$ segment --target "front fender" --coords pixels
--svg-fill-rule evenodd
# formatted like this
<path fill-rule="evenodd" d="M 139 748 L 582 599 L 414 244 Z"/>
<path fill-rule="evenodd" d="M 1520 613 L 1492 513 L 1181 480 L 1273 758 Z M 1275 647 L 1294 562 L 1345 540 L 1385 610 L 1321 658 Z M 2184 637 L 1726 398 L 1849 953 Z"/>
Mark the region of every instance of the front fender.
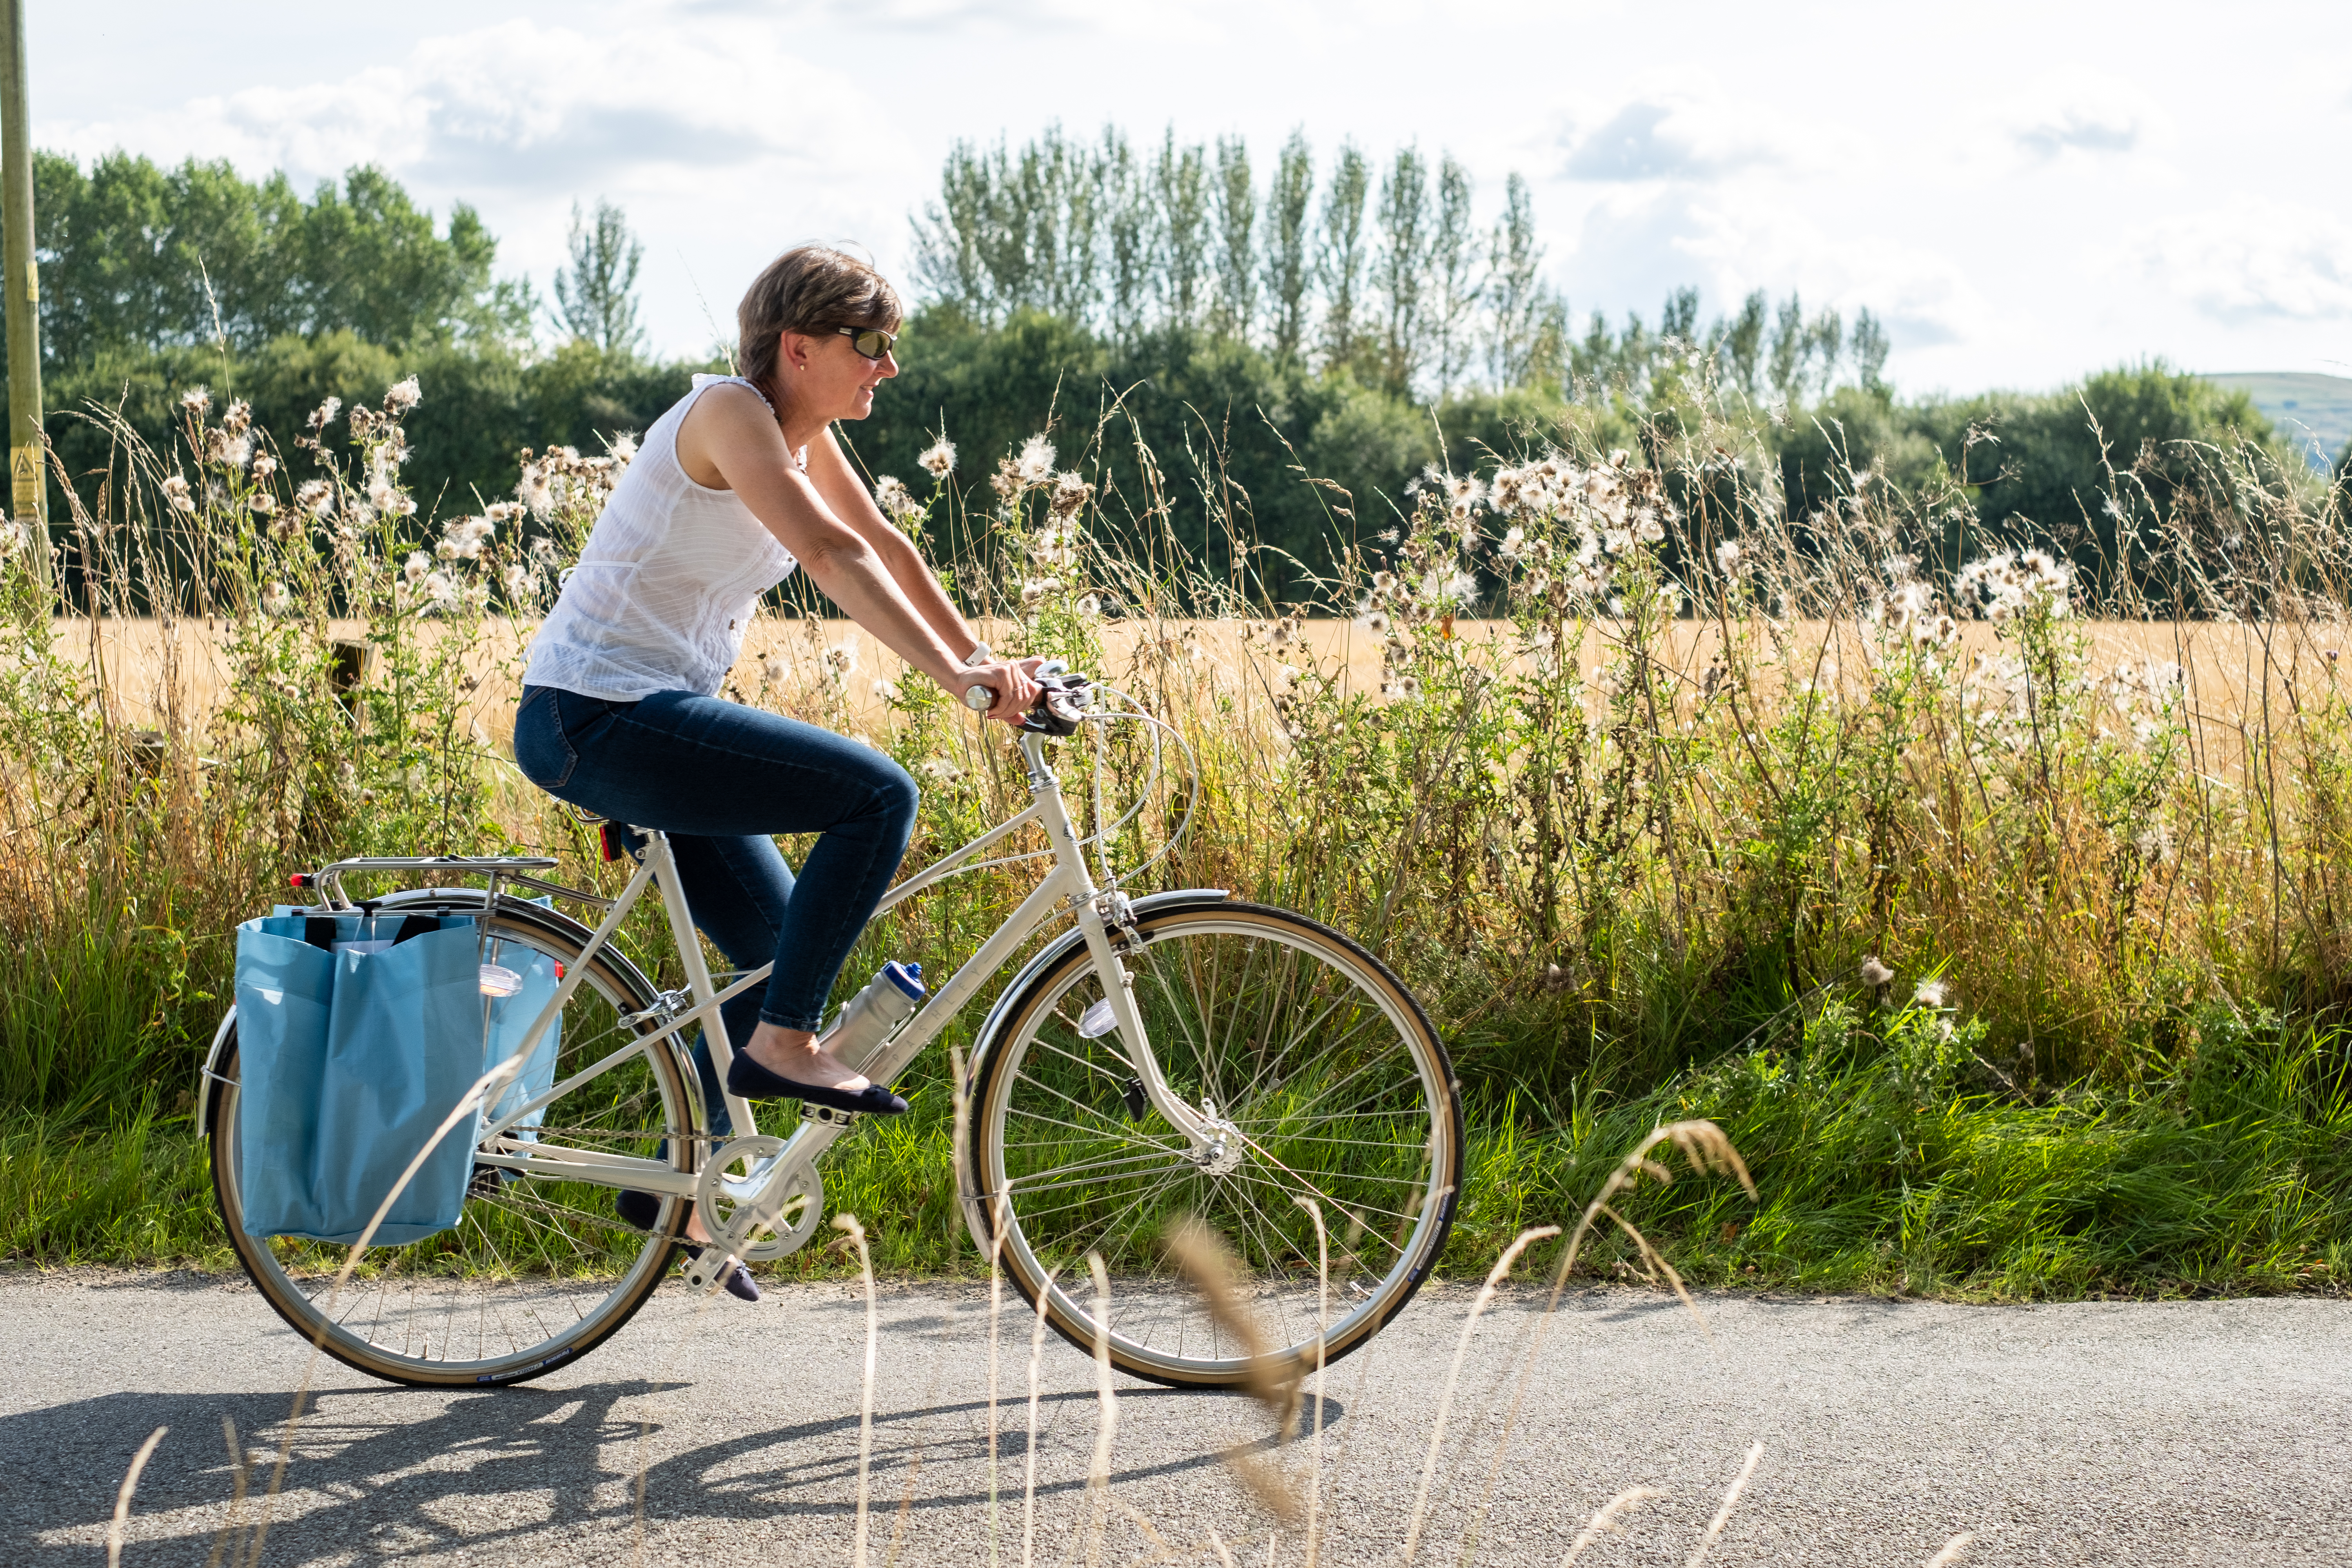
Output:
<path fill-rule="evenodd" d="M 1036 978 L 1084 941 L 1084 933 L 1074 926 L 1047 943 L 1003 987 L 976 1035 L 963 1088 L 966 1105 L 982 1079 L 982 1070 L 999 1046 L 1001 1034 L 1013 1005 Z M 1231 890 L 1221 889 L 1182 889 L 1147 895 L 1130 900 L 1130 910 L 1139 916 L 1175 905 L 1220 903 L 1233 898 Z M 984 1258 L 990 1253 L 991 1235 L 978 1193 L 970 1190 L 969 1173 L 960 1170 L 955 1173 L 961 1205 L 976 1247 Z"/>

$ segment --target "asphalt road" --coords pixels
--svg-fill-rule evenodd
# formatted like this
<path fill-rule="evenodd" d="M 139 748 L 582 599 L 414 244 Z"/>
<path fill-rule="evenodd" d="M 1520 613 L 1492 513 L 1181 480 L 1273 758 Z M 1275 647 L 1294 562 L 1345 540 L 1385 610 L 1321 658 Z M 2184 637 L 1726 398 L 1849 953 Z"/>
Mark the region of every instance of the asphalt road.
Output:
<path fill-rule="evenodd" d="M 1763 1456 L 1707 1563 L 1918 1565 L 1958 1531 L 1975 1532 L 1970 1563 L 2352 1563 L 2352 1303 L 2315 1300 L 1989 1308 L 1849 1300 L 1709 1298 L 1712 1343 L 1668 1298 L 1612 1289 L 1570 1297 L 1542 1351 L 1517 1433 L 1485 1510 L 1503 1410 L 1525 1363 L 1541 1296 L 1506 1296 L 1478 1326 L 1439 1462 L 1419 1562 L 1457 1568 L 1474 1524 L 1478 1563 L 1555 1563 L 1599 1505 L 1632 1486 L 1663 1492 L 1580 1564 L 1685 1563 L 1753 1443 Z M 689 1302 L 671 1286 L 614 1342 L 538 1384 L 490 1394 L 392 1390 L 321 1362 L 260 1560 L 268 1564 L 377 1563 L 792 1564 L 856 1561 L 864 1303 L 854 1285 L 777 1291 L 758 1307 Z M 169 1426 L 132 1500 L 123 1563 L 204 1564 L 231 1511 L 225 1414 L 263 1457 L 273 1456 L 309 1352 L 243 1284 L 192 1277 L 0 1273 L 8 1354 L 0 1386 L 0 1562 L 98 1563 L 124 1467 L 152 1428 Z M 1049 1337 L 1042 1363 L 1034 1518 L 1036 1563 L 1136 1563 L 1167 1543 L 1170 1561 L 1303 1563 L 1302 1531 L 1277 1528 L 1218 1456 L 1239 1444 L 1307 1485 L 1312 1441 L 1276 1450 L 1269 1419 L 1246 1399 L 1119 1384 L 1108 1499 L 1086 1488 L 1100 1416 L 1090 1361 Z M 1009 1315 L 1004 1331 L 997 1522 L 991 1552 L 985 1295 L 965 1287 L 884 1289 L 866 1525 L 871 1564 L 1023 1563 L 1028 1324 Z M 1438 1403 L 1473 1291 L 1433 1288 L 1364 1352 L 1331 1369 L 1323 1447 L 1321 1563 L 1400 1563 Z"/>

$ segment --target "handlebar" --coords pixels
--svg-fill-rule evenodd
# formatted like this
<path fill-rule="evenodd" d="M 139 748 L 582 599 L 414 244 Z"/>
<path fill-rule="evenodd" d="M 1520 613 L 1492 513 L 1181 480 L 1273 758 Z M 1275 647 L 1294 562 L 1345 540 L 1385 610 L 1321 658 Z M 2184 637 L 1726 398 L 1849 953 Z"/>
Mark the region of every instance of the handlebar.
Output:
<path fill-rule="evenodd" d="M 1024 731 L 1063 737 L 1075 733 L 1092 700 L 1093 682 L 1086 677 L 1071 672 L 1063 661 L 1056 659 L 1042 663 L 1035 676 L 1041 689 L 1040 700 L 1018 727 Z M 966 688 L 961 700 L 966 707 L 976 712 L 985 712 L 995 704 L 997 694 L 992 687 L 977 684 Z"/>

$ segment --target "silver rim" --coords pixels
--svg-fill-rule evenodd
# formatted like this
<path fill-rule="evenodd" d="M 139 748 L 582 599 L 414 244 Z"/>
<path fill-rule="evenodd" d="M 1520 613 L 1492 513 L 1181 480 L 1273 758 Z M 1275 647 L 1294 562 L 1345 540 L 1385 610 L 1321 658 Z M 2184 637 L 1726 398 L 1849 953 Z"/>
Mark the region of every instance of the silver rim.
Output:
<path fill-rule="evenodd" d="M 326 1327 L 322 1348 L 349 1364 L 376 1375 L 442 1383 L 501 1382 L 551 1368 L 582 1354 L 627 1318 L 659 1281 L 677 1200 L 666 1200 L 651 1234 L 637 1232 L 616 1216 L 611 1189 L 578 1184 L 505 1179 L 480 1166 L 457 1227 L 405 1247 L 371 1247 L 329 1306 L 328 1294 L 349 1247 L 284 1238 L 256 1239 L 242 1234 L 236 1087 L 222 1085 L 212 1150 L 226 1223 L 255 1283 L 306 1337 Z M 678 1074 L 647 1050 L 546 1108 L 544 1127 L 571 1145 L 654 1157 L 671 1135 L 672 1163 L 685 1167 L 688 1122 Z M 557 1079 L 597 1059 L 630 1035 L 617 1019 L 645 1005 L 595 964 L 565 1008 Z M 494 928 L 488 960 L 518 969 L 537 954 L 571 963 L 572 942 L 502 918 Z"/>
<path fill-rule="evenodd" d="M 1444 1234 L 1460 1142 L 1443 1051 L 1395 983 L 1342 945 L 1289 917 L 1237 913 L 1178 915 L 1143 923 L 1147 945 L 1126 960 L 1160 1068 L 1180 1098 L 1197 1107 L 1205 1100 L 1233 1126 L 1237 1158 L 1229 1171 L 1211 1174 L 1187 1158 L 1187 1142 L 1151 1112 L 1132 1113 L 1131 1068 L 1110 1050 L 1117 1034 L 1086 1039 L 1080 1026 L 1103 989 L 1082 949 L 1017 1004 L 984 1092 L 984 1177 L 1006 1212 L 1003 1261 L 1067 1323 L 1089 1334 L 1097 1313 L 1083 1256 L 1100 1251 L 1112 1275 L 1111 1352 L 1129 1369 L 1178 1381 L 1232 1381 L 1247 1364 L 1244 1341 L 1218 1321 L 1162 1247 L 1169 1225 L 1188 1213 L 1206 1223 L 1236 1267 L 1239 1301 L 1265 1352 L 1296 1359 L 1312 1355 L 1320 1292 L 1314 1220 L 1296 1199 L 1315 1199 L 1329 1233 L 1329 1353 L 1339 1355 L 1379 1325 L 1416 1286 Z"/>

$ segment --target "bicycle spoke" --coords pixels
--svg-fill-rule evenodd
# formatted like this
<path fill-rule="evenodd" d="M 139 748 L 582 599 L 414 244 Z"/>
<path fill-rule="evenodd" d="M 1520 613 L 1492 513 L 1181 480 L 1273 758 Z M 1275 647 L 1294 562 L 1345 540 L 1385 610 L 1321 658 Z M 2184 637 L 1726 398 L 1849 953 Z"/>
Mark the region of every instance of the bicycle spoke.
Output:
<path fill-rule="evenodd" d="M 1117 1053 L 1076 1043 L 1071 1020 L 1102 994 L 1093 965 L 1080 959 L 1045 977 L 1009 1013 L 1016 1035 L 992 1050 L 976 1109 L 984 1130 L 987 1182 L 1008 1206 L 1008 1266 L 1034 1283 L 1047 1266 L 1066 1269 L 1091 1246 L 1141 1288 L 1115 1296 L 1109 1321 L 1114 1360 L 1129 1370 L 1181 1382 L 1232 1364 L 1242 1352 L 1217 1317 L 1147 1240 L 1180 1212 L 1192 1212 L 1230 1251 L 1239 1310 L 1257 1323 L 1275 1355 L 1309 1354 L 1318 1315 L 1315 1240 L 1299 1199 L 1380 1228 L 1337 1248 L 1332 1277 L 1347 1286 L 1333 1308 L 1328 1342 L 1339 1355 L 1354 1347 L 1417 1285 L 1445 1227 L 1413 1222 L 1455 1172 L 1460 1152 L 1442 1045 L 1366 975 L 1368 961 L 1324 941 L 1303 921 L 1266 911 L 1200 910 L 1146 927 L 1145 960 L 1131 969 L 1136 1001 L 1170 1090 L 1210 1117 L 1206 1149 L 1150 1138 L 1088 1100 Z M 1093 1307 L 1070 1289 L 1054 1297 L 1057 1324 L 1083 1344 Z"/>

